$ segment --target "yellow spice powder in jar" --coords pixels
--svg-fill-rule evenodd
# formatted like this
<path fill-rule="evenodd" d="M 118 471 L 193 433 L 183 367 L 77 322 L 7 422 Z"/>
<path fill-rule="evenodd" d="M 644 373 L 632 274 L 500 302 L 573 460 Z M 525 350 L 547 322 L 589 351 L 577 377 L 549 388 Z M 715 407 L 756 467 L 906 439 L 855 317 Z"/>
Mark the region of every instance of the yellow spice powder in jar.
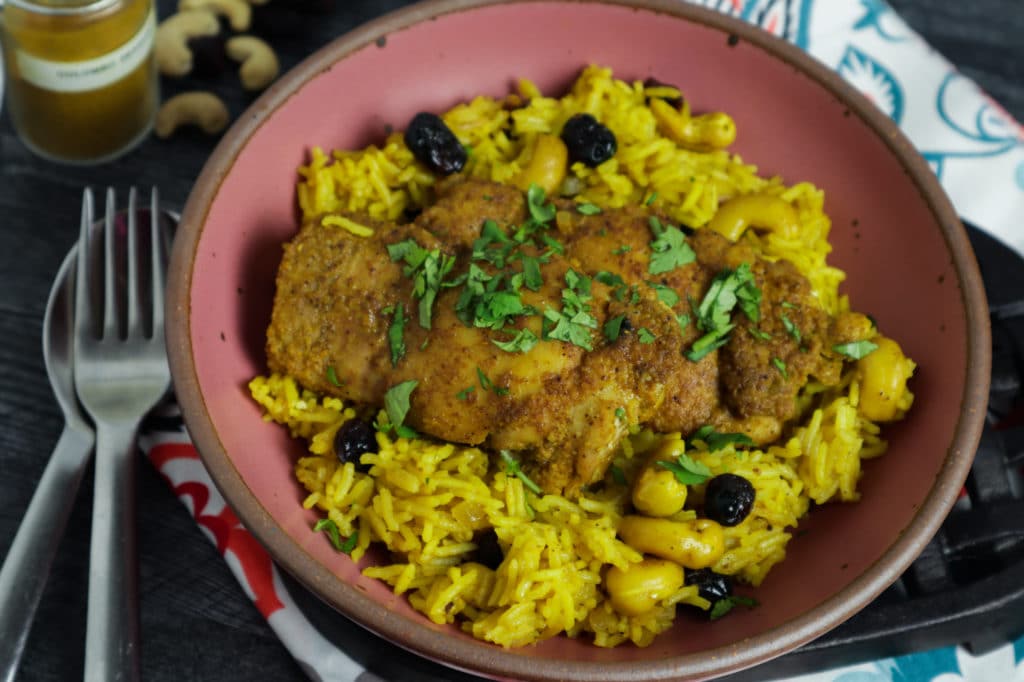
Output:
<path fill-rule="evenodd" d="M 45 158 L 74 163 L 95 163 L 109 160 L 131 149 L 150 132 L 159 100 L 158 79 L 153 52 L 156 18 L 152 0 L 6 0 L 2 13 L 4 59 L 8 78 L 7 105 L 14 126 L 26 146 Z"/>

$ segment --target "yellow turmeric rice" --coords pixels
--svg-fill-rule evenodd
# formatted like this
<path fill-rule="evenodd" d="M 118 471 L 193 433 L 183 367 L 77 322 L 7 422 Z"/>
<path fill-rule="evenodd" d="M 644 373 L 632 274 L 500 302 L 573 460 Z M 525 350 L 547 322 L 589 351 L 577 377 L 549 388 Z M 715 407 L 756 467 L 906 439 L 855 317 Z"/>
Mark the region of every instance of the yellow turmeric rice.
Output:
<path fill-rule="evenodd" d="M 807 386 L 800 394 L 801 416 L 775 444 L 759 449 L 738 449 L 732 443 L 711 452 L 702 442 L 636 428 L 622 445 L 605 480 L 572 500 L 552 494 L 536 495 L 484 450 L 422 438 L 410 439 L 376 433 L 378 452 L 361 455 L 366 474 L 335 457 L 333 442 L 340 425 L 356 416 L 355 406 L 307 391 L 290 377 L 275 375 L 253 378 L 249 389 L 267 416 L 307 443 L 309 453 L 295 463 L 295 476 L 308 493 L 303 506 L 317 509 L 349 544 L 345 548 L 357 562 L 374 542 L 385 546 L 393 562 L 365 566 L 363 574 L 384 581 L 435 623 L 454 623 L 476 637 L 508 648 L 528 645 L 556 635 L 591 636 L 596 646 L 611 647 L 628 641 L 643 647 L 672 624 L 679 605 L 710 609 L 695 585 L 684 585 L 659 599 L 655 608 L 637 616 L 619 613 L 601 583 L 610 566 L 625 569 L 641 560 L 642 555 L 617 537 L 617 524 L 630 507 L 630 485 L 647 455 L 671 439 L 714 475 L 729 472 L 746 478 L 757 491 L 752 511 L 740 524 L 724 528 L 725 551 L 711 568 L 755 588 L 786 555 L 787 542 L 812 503 L 856 501 L 862 460 L 886 451 L 877 426 L 858 410 L 862 380 L 853 362 L 838 387 Z M 544 96 L 529 81 L 519 83 L 516 108 L 504 100 L 479 97 L 443 113 L 443 119 L 470 153 L 463 174 L 477 178 L 509 183 L 529 161 L 538 134 L 556 133 L 573 113 L 589 112 L 615 132 L 618 153 L 593 169 L 577 162 L 571 169 L 579 184 L 576 201 L 610 208 L 642 203 L 654 196 L 660 210 L 685 225 L 700 229 L 713 218 L 722 199 L 756 193 L 778 197 L 792 206 L 799 220 L 798 234 L 747 232 L 746 236 L 765 259 L 788 259 L 806 276 L 821 307 L 832 316 L 849 309 L 838 288 L 845 275 L 827 264 L 829 224 L 822 192 L 806 182 L 788 186 L 778 177 L 766 178 L 727 150 L 693 151 L 664 136 L 646 102 L 651 87 L 614 79 L 608 68 L 586 67 L 568 94 L 559 98 Z M 397 131 L 379 147 L 327 153 L 313 147 L 308 164 L 299 168 L 298 202 L 306 221 L 339 211 L 392 220 L 430 203 L 435 176 L 418 163 Z M 495 570 L 473 560 L 479 531 L 494 530 L 504 558 Z M 899 412 L 909 409 L 912 396 L 907 390 L 900 399 Z M 700 500 L 706 483 L 692 486 L 691 499 Z M 688 508 L 672 517 L 680 521 L 697 516 Z"/>

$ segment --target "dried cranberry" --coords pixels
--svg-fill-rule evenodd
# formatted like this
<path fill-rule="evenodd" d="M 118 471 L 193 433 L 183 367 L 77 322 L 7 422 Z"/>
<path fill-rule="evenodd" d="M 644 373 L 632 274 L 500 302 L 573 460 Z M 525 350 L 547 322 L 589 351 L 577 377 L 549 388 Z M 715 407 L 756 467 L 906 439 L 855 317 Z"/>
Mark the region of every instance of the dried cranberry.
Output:
<path fill-rule="evenodd" d="M 755 499 L 755 491 L 753 486 L 746 478 L 733 474 L 721 474 L 711 479 L 706 488 L 704 506 L 704 515 L 708 518 L 719 523 L 724 526 L 734 526 L 739 524 L 747 517 L 751 510 Z"/>
<path fill-rule="evenodd" d="M 451 130 L 439 116 L 426 112 L 419 112 L 411 121 L 404 135 L 405 143 L 417 159 L 433 171 L 443 175 L 448 175 L 462 170 L 467 160 L 467 152 Z"/>
<path fill-rule="evenodd" d="M 613 132 L 589 114 L 576 114 L 567 121 L 562 129 L 561 138 L 566 144 L 571 162 L 581 162 L 590 167 L 595 167 L 613 157 L 617 148 L 616 139 Z"/>
<path fill-rule="evenodd" d="M 378 448 L 374 430 L 367 422 L 357 418 L 353 418 L 342 424 L 336 433 L 334 441 L 335 454 L 342 463 L 352 461 L 357 469 L 364 472 L 369 470 L 369 466 L 361 463 L 361 455 L 367 452 L 377 452 Z"/>

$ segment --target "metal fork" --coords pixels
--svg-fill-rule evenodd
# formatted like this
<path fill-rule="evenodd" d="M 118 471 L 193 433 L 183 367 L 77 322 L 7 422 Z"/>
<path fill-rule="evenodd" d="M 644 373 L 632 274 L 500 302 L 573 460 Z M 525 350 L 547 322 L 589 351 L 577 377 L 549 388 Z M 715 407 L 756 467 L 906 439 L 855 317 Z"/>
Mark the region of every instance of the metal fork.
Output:
<path fill-rule="evenodd" d="M 143 290 L 136 206 L 136 191 L 130 190 L 124 269 L 118 267 L 114 189 L 107 189 L 102 254 L 95 254 L 89 231 L 93 222 L 94 202 L 91 189 L 84 191 L 77 271 L 74 336 L 74 374 L 77 396 L 96 426 L 95 491 L 93 505 L 85 666 L 85 680 L 130 680 L 139 678 L 139 629 L 135 483 L 137 455 L 136 437 L 140 421 L 169 389 L 170 377 L 164 339 L 164 252 L 156 188 L 151 193 L 149 267 L 149 296 Z M 103 273 L 93 272 L 98 263 Z"/>

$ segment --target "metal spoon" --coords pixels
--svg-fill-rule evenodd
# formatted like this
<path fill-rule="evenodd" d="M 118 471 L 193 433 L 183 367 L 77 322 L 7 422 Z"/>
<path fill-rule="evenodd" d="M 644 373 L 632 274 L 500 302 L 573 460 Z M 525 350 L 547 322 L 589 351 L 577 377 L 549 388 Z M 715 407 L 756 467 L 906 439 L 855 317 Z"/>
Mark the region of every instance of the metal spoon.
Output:
<path fill-rule="evenodd" d="M 72 351 L 71 334 L 74 297 L 75 248 L 72 249 L 61 266 L 50 293 L 43 324 L 43 352 L 46 370 L 56 398 L 65 416 L 66 424 L 41 478 L 0 572 L 0 681 L 13 682 L 35 613 L 76 496 L 82 475 L 90 459 L 94 442 L 93 430 L 80 412 L 72 381 Z"/>

